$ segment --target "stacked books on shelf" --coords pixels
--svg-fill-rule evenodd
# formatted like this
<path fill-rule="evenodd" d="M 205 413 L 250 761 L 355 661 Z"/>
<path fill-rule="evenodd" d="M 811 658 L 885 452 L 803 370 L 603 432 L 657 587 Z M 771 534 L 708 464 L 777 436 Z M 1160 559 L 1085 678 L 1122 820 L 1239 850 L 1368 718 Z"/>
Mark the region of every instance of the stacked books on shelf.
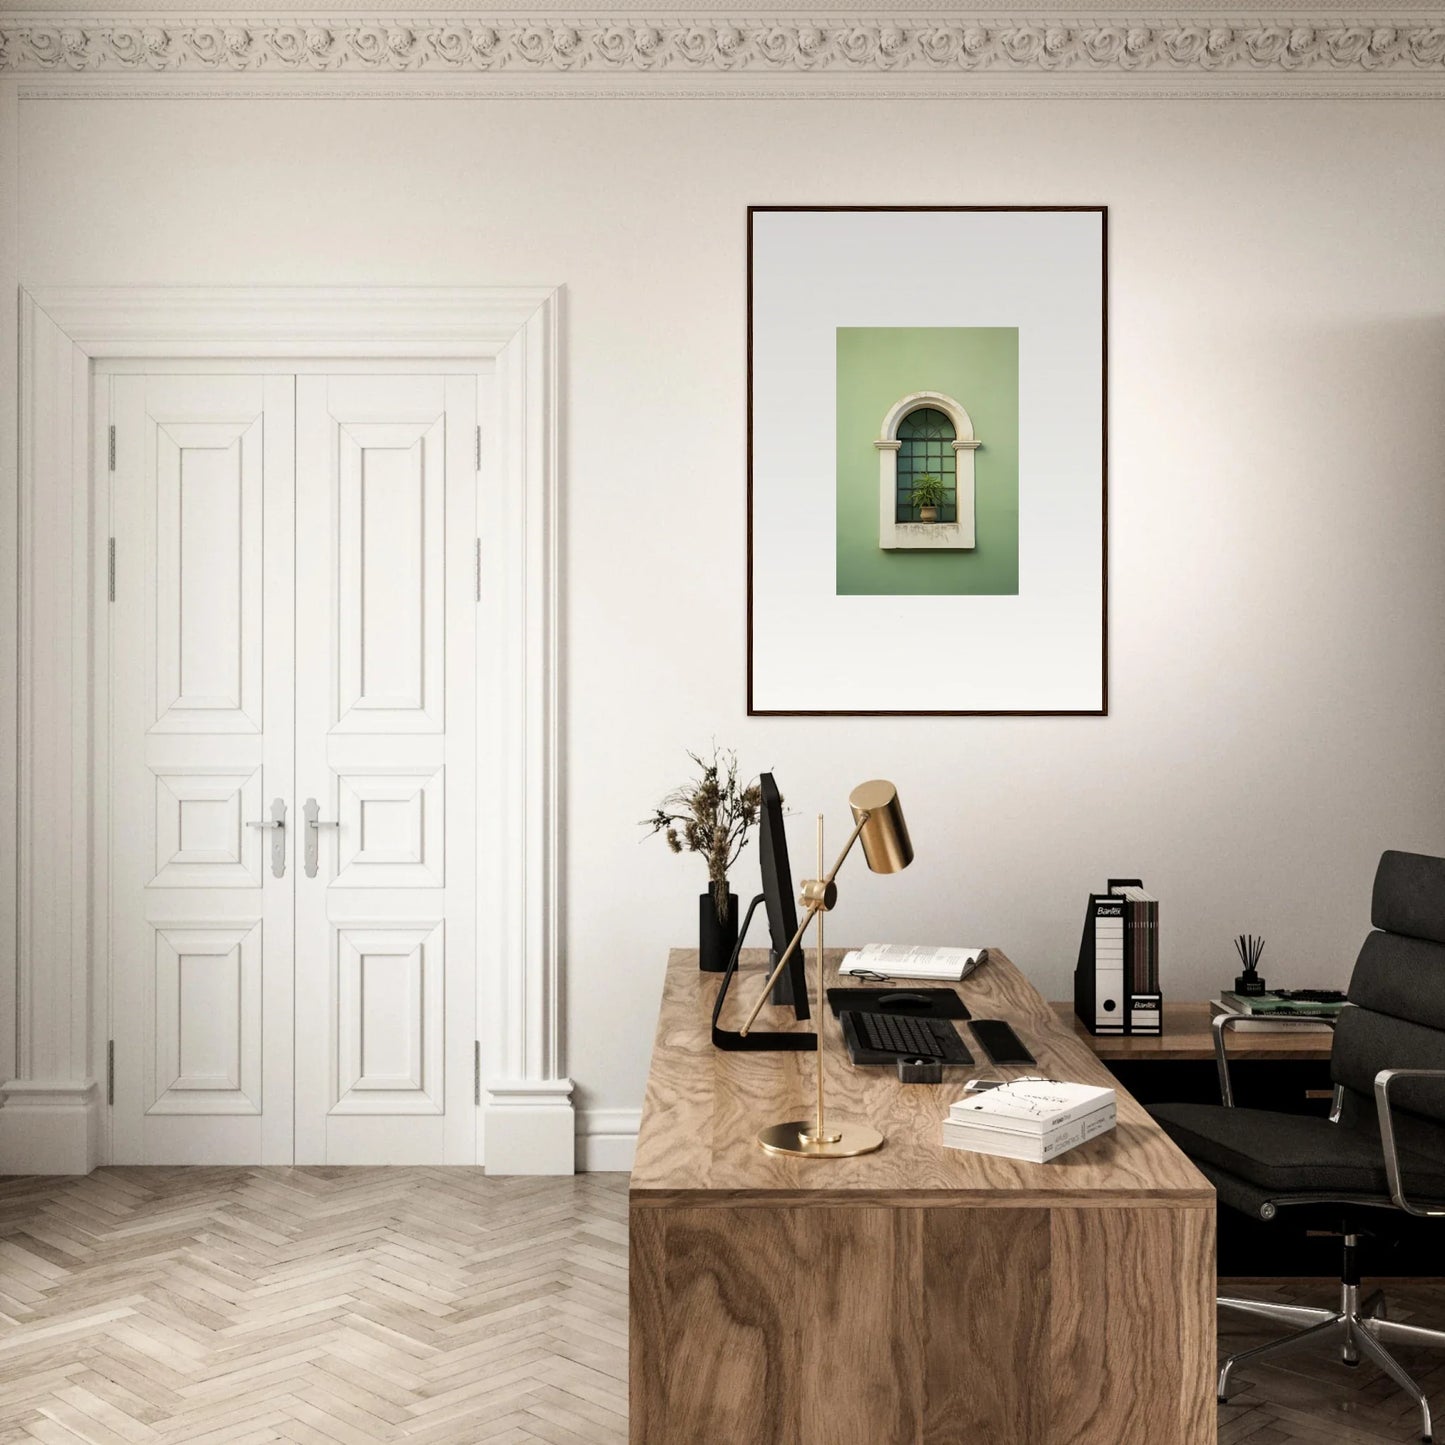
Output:
<path fill-rule="evenodd" d="M 1343 994 L 1333 990 L 1283 990 L 1255 995 L 1243 995 L 1227 990 L 1211 1002 L 1213 1013 L 1236 1015 L 1242 1021 L 1234 1027 L 1249 1031 L 1277 1031 L 1288 1029 L 1298 1032 L 1331 1032 L 1333 1023 L 1346 1002 Z M 1309 1023 L 1281 1023 L 1281 1019 L 1305 1020 Z"/>
<path fill-rule="evenodd" d="M 1159 983 L 1158 902 L 1137 879 L 1109 879 L 1105 894 L 1090 896 L 1075 976 L 1075 1005 L 1077 1017 L 1096 1035 L 1160 1035 L 1162 1031 L 1162 999 Z"/>
<path fill-rule="evenodd" d="M 942 1127 L 943 1144 L 947 1147 L 1040 1163 L 1047 1162 L 1115 1127 L 1117 1098 L 1111 1088 L 1036 1079 L 1020 1079 L 996 1088 L 972 1093 L 953 1103 Z"/>

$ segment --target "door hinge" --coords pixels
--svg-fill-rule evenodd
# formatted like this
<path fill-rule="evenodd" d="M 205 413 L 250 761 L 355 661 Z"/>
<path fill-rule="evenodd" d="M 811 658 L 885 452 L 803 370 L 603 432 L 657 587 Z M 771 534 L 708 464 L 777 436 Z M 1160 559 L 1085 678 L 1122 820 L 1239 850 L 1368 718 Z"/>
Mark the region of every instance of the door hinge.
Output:
<path fill-rule="evenodd" d="M 116 433 L 116 427 L 113 423 L 108 429 L 108 470 L 113 473 L 116 468 L 116 450 L 117 446 Z"/>
<path fill-rule="evenodd" d="M 475 429 L 475 468 L 479 473 L 481 469 L 482 445 L 482 428 L 478 424 Z"/>
<path fill-rule="evenodd" d="M 113 603 L 116 599 L 116 542 L 112 536 L 108 542 L 108 600 Z"/>
<path fill-rule="evenodd" d="M 474 1041 L 474 1105 L 481 1106 L 481 1053 L 479 1041 Z"/>
<path fill-rule="evenodd" d="M 475 600 L 480 603 L 482 596 L 482 541 L 478 537 L 475 541 L 474 554 L 474 570 Z"/>
<path fill-rule="evenodd" d="M 107 1104 L 113 1106 L 115 1101 L 115 1045 L 114 1040 L 109 1040 L 107 1046 Z"/>

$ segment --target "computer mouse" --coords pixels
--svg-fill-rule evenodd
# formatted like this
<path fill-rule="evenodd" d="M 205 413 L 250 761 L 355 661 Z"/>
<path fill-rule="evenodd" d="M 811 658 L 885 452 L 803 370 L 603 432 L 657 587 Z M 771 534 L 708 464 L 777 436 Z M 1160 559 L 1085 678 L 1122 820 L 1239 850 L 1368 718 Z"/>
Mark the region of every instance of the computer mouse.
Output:
<path fill-rule="evenodd" d="M 877 999 L 877 1005 L 880 1009 L 891 1010 L 898 1010 L 922 1007 L 931 1008 L 932 1004 L 928 995 L 916 992 L 899 991 L 880 994 Z"/>

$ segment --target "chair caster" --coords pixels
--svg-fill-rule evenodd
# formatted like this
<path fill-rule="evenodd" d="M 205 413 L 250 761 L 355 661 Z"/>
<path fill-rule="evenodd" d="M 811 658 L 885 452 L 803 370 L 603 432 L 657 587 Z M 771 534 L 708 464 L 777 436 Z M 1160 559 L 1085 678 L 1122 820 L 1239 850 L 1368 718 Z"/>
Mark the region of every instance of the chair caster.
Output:
<path fill-rule="evenodd" d="M 1359 1359 L 1349 1360 L 1351 1359 L 1342 1359 L 1341 1363 L 1350 1368 L 1358 1368 L 1361 1362 Z"/>

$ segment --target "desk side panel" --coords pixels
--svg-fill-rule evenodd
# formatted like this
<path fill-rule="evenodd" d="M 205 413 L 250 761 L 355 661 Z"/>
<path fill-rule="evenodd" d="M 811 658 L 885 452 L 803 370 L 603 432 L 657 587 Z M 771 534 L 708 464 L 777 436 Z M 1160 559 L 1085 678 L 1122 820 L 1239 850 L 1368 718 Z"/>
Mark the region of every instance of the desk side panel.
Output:
<path fill-rule="evenodd" d="M 666 1371 L 668 1355 L 666 1273 L 666 1212 L 633 1208 L 629 1212 L 629 1437 L 634 1442 L 666 1439 L 667 1401 Z"/>
<path fill-rule="evenodd" d="M 1113 1445 L 1207 1445 L 1215 1441 L 1215 1211 L 1211 1208 L 1181 1209 L 1058 1209 L 1051 1211 L 1052 1291 L 1050 1370 L 1052 1396 L 1048 1445 L 1109 1442 Z"/>
<path fill-rule="evenodd" d="M 632 1210 L 633 1270 L 639 1253 L 645 1256 L 646 1283 L 632 1288 L 630 1439 L 640 1445 L 718 1445 L 722 1442 L 800 1441 L 802 1333 L 808 1320 L 798 1301 L 799 1258 L 793 1211 L 750 1211 L 745 1217 L 729 1210 Z M 824 1342 L 809 1340 L 810 1355 Z"/>
<path fill-rule="evenodd" d="M 1126 1210 L 815 1207 L 770 1209 L 633 1209 L 632 1445 L 893 1445 L 1202 1445 L 1213 1439 L 1213 1212 L 1210 1208 Z"/>
<path fill-rule="evenodd" d="M 1048 1440 L 1051 1285 L 1050 1211 L 1035 1208 L 974 1210 L 944 1209 L 927 1210 L 923 1216 L 921 1308 L 925 1325 L 926 1416 L 923 1438 L 929 1445 L 1017 1445 Z"/>

